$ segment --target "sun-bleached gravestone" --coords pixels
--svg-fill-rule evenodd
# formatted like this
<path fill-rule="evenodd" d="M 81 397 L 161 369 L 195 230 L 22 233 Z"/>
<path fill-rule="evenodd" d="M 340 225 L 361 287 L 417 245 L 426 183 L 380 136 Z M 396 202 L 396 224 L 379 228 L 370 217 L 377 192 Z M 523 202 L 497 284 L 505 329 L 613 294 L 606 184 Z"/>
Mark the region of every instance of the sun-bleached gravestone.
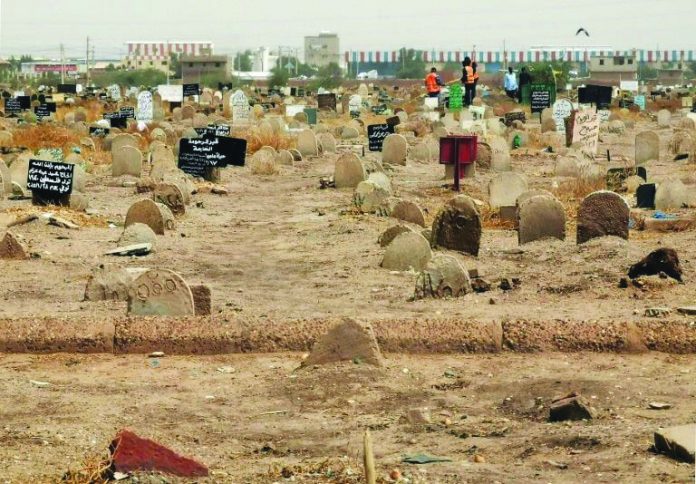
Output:
<path fill-rule="evenodd" d="M 185 198 L 182 189 L 177 184 L 164 182 L 162 183 L 158 183 L 153 191 L 153 199 L 155 202 L 164 204 L 171 210 L 174 215 L 179 216 L 185 214 Z"/>
<path fill-rule="evenodd" d="M 658 111 L 657 118 L 658 127 L 662 128 L 666 128 L 670 127 L 671 121 L 672 116 L 670 111 L 666 109 L 661 109 L 663 110 Z"/>
<path fill-rule="evenodd" d="M 141 176 L 142 168 L 142 154 L 138 148 L 128 145 L 122 147 L 113 153 L 112 166 L 112 176 L 116 177 L 123 175 L 129 175 L 139 177 Z"/>
<path fill-rule="evenodd" d="M 389 134 L 384 140 L 382 148 L 382 162 L 391 164 L 406 165 L 406 161 L 408 152 L 408 142 L 404 136 L 400 134 Z"/>
<path fill-rule="evenodd" d="M 180 275 L 170 270 L 158 269 L 152 269 L 137 277 L 131 284 L 128 296 L 128 314 L 139 316 L 172 316 L 176 317 L 191 316 L 195 315 L 193 296 L 190 288 Z"/>
<path fill-rule="evenodd" d="M 181 114 L 182 120 L 189 119 L 193 119 L 193 118 L 196 113 L 195 108 L 191 105 L 185 105 L 181 107 Z"/>
<path fill-rule="evenodd" d="M 332 134 L 328 133 L 322 133 L 317 136 L 318 140 L 323 148 L 324 153 L 336 153 L 336 140 Z"/>
<path fill-rule="evenodd" d="M 4 161 L 5 160 L 0 159 L 0 179 L 1 177 L 0 185 L 2 188 L 2 193 L 0 193 L 0 196 L 4 195 L 7 196 L 12 194 L 12 177 L 9 169 Z"/>
<path fill-rule="evenodd" d="M 100 265 L 92 271 L 85 288 L 84 301 L 128 301 L 128 292 L 134 279 L 141 275 L 149 269 L 141 268 L 124 268 L 113 265 Z"/>
<path fill-rule="evenodd" d="M 293 166 L 294 160 L 292 153 L 288 150 L 280 150 L 276 157 L 276 162 L 280 165 L 289 166 Z"/>
<path fill-rule="evenodd" d="M 660 143 L 659 136 L 654 131 L 645 131 L 636 135 L 635 140 L 635 165 L 641 165 L 649 161 L 654 160 L 659 161 L 660 155 Z"/>
<path fill-rule="evenodd" d="M 655 208 L 658 210 L 669 210 L 680 209 L 689 204 L 690 196 L 689 191 L 682 181 L 675 177 L 674 179 L 666 180 L 658 184 L 655 196 Z"/>
<path fill-rule="evenodd" d="M 316 136 L 314 132 L 308 129 L 299 132 L 297 143 L 297 148 L 300 153 L 304 156 L 317 156 L 319 153 L 318 148 L 318 144 Z"/>
<path fill-rule="evenodd" d="M 381 214 L 387 211 L 387 202 L 390 196 L 390 192 L 373 181 L 367 180 L 359 183 L 354 192 L 354 202 L 357 208 L 363 213 L 376 213 Z"/>
<path fill-rule="evenodd" d="M 139 143 L 137 138 L 131 134 L 125 133 L 120 133 L 115 136 L 111 141 L 111 151 L 112 155 L 121 148 L 125 146 L 131 146 L 137 148 L 139 147 Z"/>
<path fill-rule="evenodd" d="M 429 143 L 425 142 L 421 142 L 417 144 L 410 150 L 409 155 L 410 158 L 416 161 L 425 162 L 431 162 L 434 158 Z"/>
<path fill-rule="evenodd" d="M 342 154 L 335 163 L 334 176 L 334 181 L 336 188 L 353 188 L 357 187 L 359 183 L 367 179 L 367 173 L 363 164 L 356 154 L 350 152 Z"/>
<path fill-rule="evenodd" d="M 135 223 L 125 227 L 118 241 L 118 246 L 122 247 L 139 244 L 150 244 L 153 248 L 156 244 L 157 240 L 157 236 L 153 230 L 147 225 L 140 223 Z"/>
<path fill-rule="evenodd" d="M 107 96 L 108 96 L 114 101 L 120 101 L 121 99 L 121 88 L 116 84 L 114 84 L 107 87 Z"/>
<path fill-rule="evenodd" d="M 232 115 L 233 124 L 238 125 L 248 125 L 251 120 L 251 109 L 247 97 L 242 90 L 237 90 L 230 98 L 230 104 Z"/>
<path fill-rule="evenodd" d="M 134 203 L 130 207 L 127 213 L 124 228 L 136 223 L 142 223 L 148 225 L 156 234 L 161 235 L 165 234 L 165 229 L 174 229 L 173 215 L 169 217 L 171 210 L 164 211 L 161 206 L 149 199 L 145 199 Z"/>
<path fill-rule="evenodd" d="M 138 94 L 137 101 L 136 119 L 140 122 L 151 122 L 154 117 L 154 111 L 153 96 L 150 91 L 143 91 Z"/>
<path fill-rule="evenodd" d="M 518 241 L 520 245 L 546 238 L 555 238 L 561 240 L 565 240 L 565 229 L 566 219 L 564 207 L 558 200 L 550 196 L 544 195 L 536 195 L 521 201 L 517 211 Z"/>
<path fill-rule="evenodd" d="M 425 220 L 422 209 L 414 202 L 406 200 L 400 200 L 394 207 L 390 215 L 391 217 L 425 227 Z"/>
<path fill-rule="evenodd" d="M 381 266 L 386 269 L 398 271 L 405 271 L 410 270 L 423 271 L 432 257 L 432 253 L 429 242 L 420 234 L 413 232 L 404 232 L 396 237 L 387 247 L 382 261 Z"/>
<path fill-rule="evenodd" d="M 332 327 L 326 334 L 318 338 L 309 355 L 302 363 L 302 367 L 307 367 L 345 361 L 381 367 L 384 363 L 374 332 L 370 326 L 349 318 L 344 318 L 341 322 Z"/>
<path fill-rule="evenodd" d="M 565 122 L 566 118 L 570 117 L 573 109 L 573 105 L 571 101 L 567 99 L 558 99 L 554 102 L 553 109 L 552 118 L 555 123 L 557 132 L 565 134 L 566 133 Z"/>
<path fill-rule="evenodd" d="M 525 178 L 518 173 L 510 172 L 505 172 L 497 175 L 490 181 L 488 186 L 489 196 L 489 204 L 491 208 L 496 209 L 502 207 L 511 207 L 515 206 L 518 196 L 527 190 L 527 182 Z"/>
<path fill-rule="evenodd" d="M 443 254 L 435 254 L 424 270 L 419 274 L 416 283 L 416 292 L 415 297 L 418 299 L 428 297 L 438 298 L 451 297 L 459 297 L 473 291 L 469 274 L 458 260 L 454 256 Z"/>
<path fill-rule="evenodd" d="M 511 170 L 511 161 L 509 145 L 503 137 L 493 137 L 488 142 L 491 152 L 491 157 L 490 166 L 491 170 L 498 172 L 505 172 Z"/>
<path fill-rule="evenodd" d="M 468 253 L 477 257 L 479 252 L 482 227 L 480 215 L 473 200 L 465 195 L 459 195 L 447 203 L 440 211 L 433 222 L 431 236 L 431 244 L 433 248 L 441 247 L 447 249 Z"/>
<path fill-rule="evenodd" d="M 624 199 L 619 195 L 613 192 L 603 190 L 592 193 L 583 200 L 578 211 L 577 222 L 577 244 L 582 244 L 594 238 L 606 236 L 616 236 L 627 240 L 629 236 L 629 222 L 630 208 Z"/>

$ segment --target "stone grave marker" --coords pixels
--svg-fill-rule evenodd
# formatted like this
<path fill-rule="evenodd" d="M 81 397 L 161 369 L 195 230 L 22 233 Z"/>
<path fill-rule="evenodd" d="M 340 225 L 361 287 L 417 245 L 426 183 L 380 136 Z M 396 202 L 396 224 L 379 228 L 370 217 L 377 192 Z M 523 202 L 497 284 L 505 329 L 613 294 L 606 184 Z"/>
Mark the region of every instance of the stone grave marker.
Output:
<path fill-rule="evenodd" d="M 153 121 L 154 117 L 154 111 L 153 96 L 150 91 L 143 91 L 138 94 L 137 103 L 137 110 L 136 119 L 140 122 L 145 122 L 145 123 Z"/>
<path fill-rule="evenodd" d="M 356 154 L 348 152 L 340 156 L 336 162 L 334 172 L 334 180 L 336 188 L 353 188 L 357 187 L 359 183 L 367 179 L 367 173 L 363 164 Z"/>
<path fill-rule="evenodd" d="M 527 182 L 524 177 L 517 173 L 511 172 L 505 172 L 497 175 L 490 181 L 488 186 L 489 196 L 489 204 L 492 209 L 497 209 L 503 207 L 515 207 L 517 199 L 521 194 L 527 190 Z"/>
<path fill-rule="evenodd" d="M 629 236 L 629 221 L 630 209 L 625 200 L 617 194 L 609 191 L 597 191 L 587 196 L 582 202 L 578 211 L 577 234 L 577 244 L 582 244 L 594 238 L 606 236 L 616 236 L 627 240 Z"/>
<path fill-rule="evenodd" d="M 140 177 L 142 170 L 142 154 L 139 149 L 129 145 L 120 147 L 113 155 L 112 164 L 112 176 L 117 177 L 123 175 L 130 175 Z"/>
<path fill-rule="evenodd" d="M 482 228 L 480 215 L 473 200 L 465 195 L 459 195 L 450 201 L 438 214 L 433 223 L 431 235 L 431 244 L 433 248 L 441 247 L 448 249 L 468 253 L 477 257 L 479 251 Z"/>
<path fill-rule="evenodd" d="M 635 165 L 641 165 L 649 161 L 654 160 L 659 161 L 660 157 L 660 143 L 659 136 L 654 131 L 645 131 L 636 135 L 635 140 Z"/>
<path fill-rule="evenodd" d="M 406 165 L 406 161 L 408 152 L 408 142 L 404 136 L 400 134 L 389 134 L 384 140 L 382 148 L 382 161 L 386 163 L 402 165 Z"/>
<path fill-rule="evenodd" d="M 561 240 L 565 240 L 565 229 L 566 219 L 564 207 L 558 200 L 553 197 L 546 195 L 537 195 L 520 202 L 517 213 L 518 241 L 520 245 L 546 238 L 555 238 Z"/>
<path fill-rule="evenodd" d="M 193 295 L 188 285 L 181 276 L 171 270 L 151 269 L 138 277 L 132 282 L 128 296 L 128 313 L 137 316 L 170 316 L 179 317 L 195 315 Z"/>

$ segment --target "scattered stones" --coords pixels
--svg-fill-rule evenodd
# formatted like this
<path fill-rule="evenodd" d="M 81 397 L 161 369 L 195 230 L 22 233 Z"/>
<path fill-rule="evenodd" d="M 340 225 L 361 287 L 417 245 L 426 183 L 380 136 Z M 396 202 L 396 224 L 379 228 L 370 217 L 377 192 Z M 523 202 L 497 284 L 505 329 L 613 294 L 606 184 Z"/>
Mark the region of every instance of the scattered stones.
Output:
<path fill-rule="evenodd" d="M 596 417 L 596 412 L 585 399 L 576 393 L 571 393 L 569 395 L 552 401 L 550 408 L 549 422 L 556 422 L 570 420 L 590 420 Z"/>
<path fill-rule="evenodd" d="M 413 232 L 405 232 L 395 237 L 387 247 L 381 266 L 386 269 L 398 271 L 405 271 L 409 270 L 422 271 L 426 266 L 432 257 L 432 253 L 429 242 L 420 234 Z"/>
<path fill-rule="evenodd" d="M 607 191 L 597 191 L 587 196 L 581 204 L 578 213 L 577 236 L 577 244 L 582 244 L 594 238 L 606 236 L 616 236 L 627 240 L 630 209 L 624 199 L 615 193 Z"/>
<path fill-rule="evenodd" d="M 479 251 L 482 226 L 480 215 L 473 200 L 465 195 L 459 195 L 450 201 L 438 214 L 433 223 L 431 244 L 433 248 L 441 247 L 477 256 Z"/>
<path fill-rule="evenodd" d="M 351 361 L 357 364 L 364 364 L 381 367 L 384 363 L 374 332 L 370 326 L 349 318 L 344 318 L 341 322 L 330 329 L 325 335 L 318 339 L 309 355 L 302 363 L 302 367 L 310 367 L 314 365 L 322 365 L 339 362 Z"/>

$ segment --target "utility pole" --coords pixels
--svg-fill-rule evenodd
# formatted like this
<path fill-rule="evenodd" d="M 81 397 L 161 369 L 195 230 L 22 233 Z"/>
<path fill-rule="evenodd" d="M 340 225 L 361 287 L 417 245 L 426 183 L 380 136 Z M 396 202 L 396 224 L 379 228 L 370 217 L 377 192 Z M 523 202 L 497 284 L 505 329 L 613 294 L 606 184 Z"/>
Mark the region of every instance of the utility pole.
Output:
<path fill-rule="evenodd" d="M 90 74 L 89 57 L 89 53 L 90 47 L 89 42 L 90 40 L 88 36 L 87 38 L 86 51 L 86 85 L 89 85 L 90 81 Z"/>
<path fill-rule="evenodd" d="M 60 46 L 61 66 L 61 84 L 65 84 L 65 67 L 64 50 L 64 46 L 61 42 Z"/>

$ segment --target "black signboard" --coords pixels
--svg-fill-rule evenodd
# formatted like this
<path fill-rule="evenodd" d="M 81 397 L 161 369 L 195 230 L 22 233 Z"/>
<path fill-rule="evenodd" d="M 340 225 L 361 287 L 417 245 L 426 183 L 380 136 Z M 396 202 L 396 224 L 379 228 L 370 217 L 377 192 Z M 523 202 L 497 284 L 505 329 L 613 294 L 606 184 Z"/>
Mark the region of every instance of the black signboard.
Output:
<path fill-rule="evenodd" d="M 548 87 L 544 85 L 532 85 L 530 97 L 531 105 L 531 113 L 540 113 L 545 109 L 551 107 L 551 93 Z"/>
<path fill-rule="evenodd" d="M 51 110 L 48 104 L 41 104 L 43 105 L 36 106 L 34 109 L 35 115 L 36 113 L 37 118 L 41 118 L 48 117 L 50 116 L 52 111 Z"/>
<path fill-rule="evenodd" d="M 602 86 L 589 84 L 585 86 L 578 88 L 578 102 L 582 104 L 594 104 L 601 109 L 608 108 L 611 104 L 613 90 L 611 86 Z"/>
<path fill-rule="evenodd" d="M 178 101 L 170 101 L 169 106 L 171 110 L 175 110 L 173 109 L 178 108 L 182 107 L 182 102 Z"/>
<path fill-rule="evenodd" d="M 89 127 L 89 135 L 95 137 L 104 137 L 110 133 L 110 129 L 108 128 L 101 127 L 95 126 L 91 126 L 93 127 Z"/>
<path fill-rule="evenodd" d="M 111 128 L 127 128 L 127 117 L 122 116 L 121 112 L 115 112 L 113 113 L 104 113 L 103 118 L 110 121 Z"/>
<path fill-rule="evenodd" d="M 524 123 L 526 122 L 526 116 L 524 112 L 520 111 L 516 111 L 514 112 L 506 113 L 505 116 L 505 123 L 508 127 L 512 125 L 513 121 L 519 120 L 520 121 Z"/>
<path fill-rule="evenodd" d="M 655 209 L 655 204 L 656 186 L 653 182 L 649 184 L 641 184 L 638 188 L 636 192 L 637 202 L 637 208 Z"/>
<path fill-rule="evenodd" d="M 183 84 L 183 94 L 184 98 L 191 96 L 196 96 L 200 94 L 199 86 L 198 82 L 194 84 Z"/>
<path fill-rule="evenodd" d="M 64 204 L 69 201 L 69 196 L 72 191 L 74 168 L 76 165 L 72 164 L 50 161 L 30 159 L 28 169 L 27 188 L 33 191 L 34 200 L 43 203 L 51 203 L 59 205 Z"/>
<path fill-rule="evenodd" d="M 18 96 L 17 98 L 19 101 L 22 108 L 23 109 L 30 109 L 31 107 L 31 100 L 30 96 Z"/>
<path fill-rule="evenodd" d="M 211 136 L 209 137 L 189 139 L 182 138 L 179 143 L 179 156 L 178 165 L 181 170 L 195 176 L 205 177 L 211 168 L 225 167 L 229 165 L 244 166 L 247 142 L 243 139 Z"/>
<path fill-rule="evenodd" d="M 369 150 L 374 152 L 375 151 L 382 151 L 383 142 L 386 137 L 394 132 L 394 126 L 390 124 L 380 124 L 376 125 L 368 125 L 368 132 Z"/>
<path fill-rule="evenodd" d="M 128 119 L 128 118 L 135 119 L 135 108 L 131 106 L 124 106 L 119 109 L 119 113 L 121 117 Z"/>
<path fill-rule="evenodd" d="M 46 96 L 43 94 L 39 94 L 38 96 L 38 100 L 40 104 L 45 104 L 46 102 Z"/>
<path fill-rule="evenodd" d="M 207 127 L 201 128 L 195 128 L 195 130 L 199 135 L 204 136 L 229 136 L 231 131 L 229 125 L 208 125 Z"/>
<path fill-rule="evenodd" d="M 336 95 L 332 93 L 328 93 L 326 94 L 320 94 L 317 96 L 318 104 L 318 108 L 321 110 L 331 110 L 335 111 L 337 103 Z"/>
<path fill-rule="evenodd" d="M 393 116 L 386 119 L 386 123 L 392 126 L 396 126 L 400 124 L 401 120 L 402 119 L 398 116 Z"/>
<path fill-rule="evenodd" d="M 44 103 L 48 108 L 51 113 L 55 113 L 57 108 L 57 106 L 55 102 L 52 102 L 48 101 Z"/>
<path fill-rule="evenodd" d="M 5 115 L 18 114 L 22 112 L 22 105 L 20 99 L 16 98 L 5 98 Z"/>
<path fill-rule="evenodd" d="M 57 88 L 57 92 L 59 93 L 76 94 L 77 92 L 77 88 L 76 84 L 58 84 Z"/>

